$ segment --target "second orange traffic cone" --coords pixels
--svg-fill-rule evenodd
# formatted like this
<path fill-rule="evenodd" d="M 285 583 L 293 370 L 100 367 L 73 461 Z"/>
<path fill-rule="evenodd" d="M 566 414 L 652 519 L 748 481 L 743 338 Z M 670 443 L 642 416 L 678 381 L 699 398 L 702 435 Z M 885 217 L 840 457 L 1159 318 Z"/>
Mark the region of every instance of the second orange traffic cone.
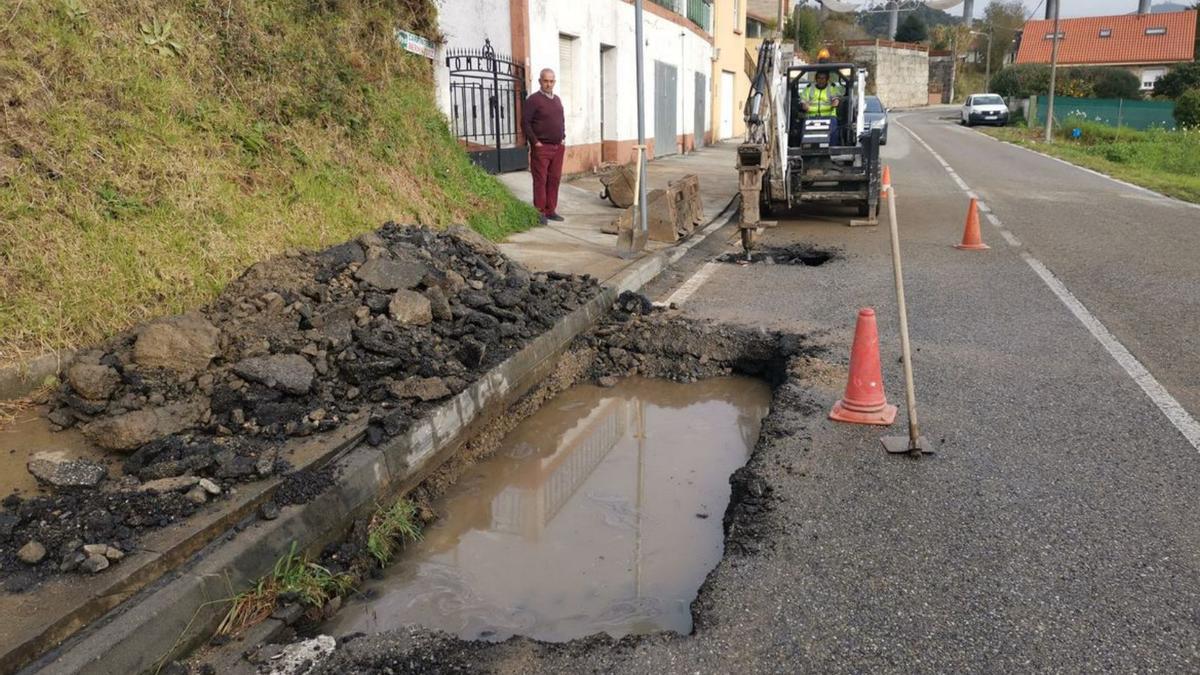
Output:
<path fill-rule="evenodd" d="M 884 187 L 890 186 L 891 182 L 890 175 L 890 165 L 883 165 L 881 184 Z M 887 199 L 888 195 L 887 190 L 882 190 L 881 199 Z"/>
<path fill-rule="evenodd" d="M 834 405 L 829 415 L 832 420 L 860 424 L 891 425 L 897 414 L 897 407 L 887 403 L 883 387 L 875 313 L 872 308 L 864 308 L 859 311 L 850 358 L 849 376 L 843 398 Z"/>
<path fill-rule="evenodd" d="M 982 242 L 980 229 L 980 225 L 978 211 L 978 199 L 973 197 L 970 202 L 963 234 L 962 242 L 953 246 L 962 250 L 984 250 L 991 248 Z"/>

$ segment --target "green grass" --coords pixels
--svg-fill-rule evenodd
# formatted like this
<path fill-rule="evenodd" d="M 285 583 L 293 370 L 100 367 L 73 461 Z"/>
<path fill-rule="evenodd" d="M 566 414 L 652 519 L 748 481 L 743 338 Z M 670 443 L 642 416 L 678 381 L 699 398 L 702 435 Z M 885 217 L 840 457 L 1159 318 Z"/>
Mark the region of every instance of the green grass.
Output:
<path fill-rule="evenodd" d="M 989 128 L 984 132 L 1004 140 L 1049 154 L 1074 163 L 1185 201 L 1200 203 L 1200 131 L 1166 131 L 1159 129 L 1144 131 L 1121 129 L 1095 123 L 1069 120 L 1058 130 L 1054 143 L 1045 144 L 1042 130 L 1021 127 Z M 1083 131 L 1080 139 L 1069 138 L 1069 130 L 1077 126 Z"/>
<path fill-rule="evenodd" d="M 277 561 L 271 574 L 259 580 L 255 587 L 234 597 L 230 608 L 218 628 L 217 633 L 223 635 L 234 635 L 270 616 L 281 596 L 295 596 L 297 602 L 308 607 L 323 607 L 328 600 L 345 594 L 353 588 L 354 578 L 346 574 L 333 574 L 329 570 L 298 555 L 294 542 L 289 553 Z"/>
<path fill-rule="evenodd" d="M 416 517 L 416 506 L 408 499 L 399 499 L 390 508 L 378 510 L 370 523 L 367 545 L 368 552 L 383 566 L 388 565 L 405 541 L 418 541 L 421 537 L 421 529 Z"/>
<path fill-rule="evenodd" d="M 248 265 L 291 248 L 320 248 L 355 236 L 390 220 L 439 226 L 465 222 L 492 239 L 536 225 L 537 213 L 468 161 L 436 108 L 431 63 L 397 48 L 391 32 L 400 27 L 437 39 L 435 4 L 428 0 L 159 0 L 42 0 L 16 3 L 0 19 L 0 243 L 0 365 L 50 349 L 85 345 L 155 316 L 182 311 L 207 302 Z M 141 29 L 172 22 L 168 37 L 179 49 L 158 49 Z"/>

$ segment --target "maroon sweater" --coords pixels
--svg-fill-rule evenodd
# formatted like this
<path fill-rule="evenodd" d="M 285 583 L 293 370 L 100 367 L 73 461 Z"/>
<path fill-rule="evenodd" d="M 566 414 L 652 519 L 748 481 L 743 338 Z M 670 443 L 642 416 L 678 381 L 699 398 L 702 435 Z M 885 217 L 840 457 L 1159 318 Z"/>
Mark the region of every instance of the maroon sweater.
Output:
<path fill-rule="evenodd" d="M 522 118 L 522 127 L 527 140 L 532 145 L 534 139 L 542 143 L 557 144 L 561 143 L 565 137 L 565 129 L 564 112 L 560 96 L 556 96 L 552 99 L 538 91 L 529 96 L 524 103 Z"/>

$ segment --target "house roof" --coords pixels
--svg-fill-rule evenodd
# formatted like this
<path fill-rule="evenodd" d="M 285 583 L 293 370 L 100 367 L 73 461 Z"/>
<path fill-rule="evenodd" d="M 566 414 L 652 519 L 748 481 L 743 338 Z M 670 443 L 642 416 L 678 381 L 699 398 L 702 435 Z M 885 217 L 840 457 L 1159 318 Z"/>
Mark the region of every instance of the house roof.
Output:
<path fill-rule="evenodd" d="M 1192 11 L 1140 15 L 1136 14 L 1060 19 L 1058 63 L 1070 65 L 1081 64 L 1113 65 L 1184 62 L 1194 60 L 1197 12 Z M 1032 20 L 1025 23 L 1016 63 L 1049 63 L 1051 59 L 1053 20 Z M 1101 35 L 1110 31 L 1105 38 Z"/>

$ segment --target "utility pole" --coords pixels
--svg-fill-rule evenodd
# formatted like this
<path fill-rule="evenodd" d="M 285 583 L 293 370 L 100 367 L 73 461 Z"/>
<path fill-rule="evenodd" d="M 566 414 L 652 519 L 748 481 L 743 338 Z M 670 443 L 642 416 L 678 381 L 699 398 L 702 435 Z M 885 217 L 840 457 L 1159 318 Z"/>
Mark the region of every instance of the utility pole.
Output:
<path fill-rule="evenodd" d="M 645 146 L 645 105 L 644 96 L 645 86 L 643 20 L 643 0 L 635 0 L 635 34 L 636 46 L 635 50 L 636 72 L 637 137 L 639 146 Z M 644 237 L 648 230 L 647 208 L 646 204 L 647 190 L 645 152 L 639 152 L 638 222 L 637 227 L 641 241 L 645 241 Z"/>
<path fill-rule="evenodd" d="M 992 49 L 992 35 L 990 32 L 986 33 L 978 31 L 970 31 L 971 34 L 979 36 L 985 36 L 987 39 L 987 47 L 985 73 L 985 93 L 990 93 L 990 74 L 991 70 L 990 65 L 990 57 Z"/>
<path fill-rule="evenodd" d="M 964 6 L 964 24 L 968 27 L 973 26 L 973 12 L 974 0 L 964 0 L 963 4 Z"/>
<path fill-rule="evenodd" d="M 1045 129 L 1045 142 L 1052 142 L 1054 104 L 1055 100 L 1056 75 L 1060 24 L 1059 2 L 1053 0 L 1054 4 L 1051 67 Z"/>
<path fill-rule="evenodd" d="M 898 29 L 899 4 L 896 0 L 892 0 L 888 5 L 889 20 L 888 37 L 889 40 L 894 40 Z"/>

